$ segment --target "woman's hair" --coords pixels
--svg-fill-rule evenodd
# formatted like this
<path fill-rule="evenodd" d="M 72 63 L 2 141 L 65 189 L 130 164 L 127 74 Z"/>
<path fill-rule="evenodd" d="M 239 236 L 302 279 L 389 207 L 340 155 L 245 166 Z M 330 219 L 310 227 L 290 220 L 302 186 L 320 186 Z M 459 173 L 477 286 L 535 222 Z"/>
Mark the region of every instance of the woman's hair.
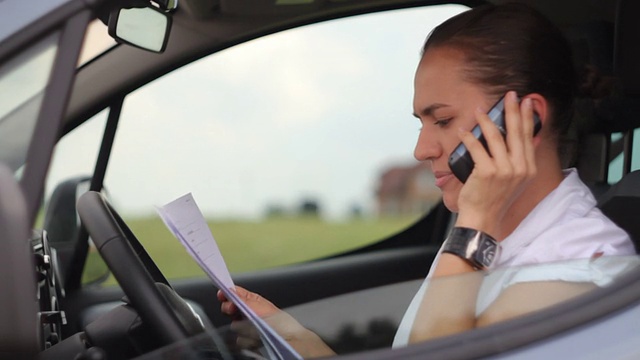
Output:
<path fill-rule="evenodd" d="M 544 96 L 551 105 L 552 126 L 558 135 L 564 136 L 571 125 L 573 102 L 577 89 L 576 76 L 570 45 L 561 32 L 552 22 L 535 10 L 523 4 L 510 3 L 502 5 L 484 5 L 467 11 L 449 19 L 434 29 L 428 37 L 423 48 L 423 55 L 429 48 L 448 47 L 461 51 L 467 64 L 464 75 L 470 81 L 483 87 L 488 94 L 498 97 L 510 90 L 514 90 L 521 96 L 531 93 L 538 93 Z"/>

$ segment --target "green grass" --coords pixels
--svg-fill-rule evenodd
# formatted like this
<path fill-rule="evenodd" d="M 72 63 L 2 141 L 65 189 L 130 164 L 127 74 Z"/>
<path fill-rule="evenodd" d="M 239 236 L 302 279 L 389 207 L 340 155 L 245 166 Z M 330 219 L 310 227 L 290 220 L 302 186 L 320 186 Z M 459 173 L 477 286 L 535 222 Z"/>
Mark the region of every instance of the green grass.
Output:
<path fill-rule="evenodd" d="M 237 273 L 271 268 L 320 258 L 336 254 L 372 243 L 405 228 L 414 221 L 416 217 L 388 218 L 369 220 L 353 220 L 345 222 L 328 222 L 312 217 L 291 218 L 283 217 L 268 219 L 260 222 L 226 221 L 208 221 L 209 226 L 219 246 L 230 272 Z M 167 278 L 182 278 L 198 276 L 206 276 L 180 243 L 168 230 L 159 218 L 148 218 L 126 219 L 127 223 Z M 104 271 L 95 254 L 90 254 L 91 258 L 87 262 L 86 275 L 85 279 L 94 278 Z M 115 280 L 109 279 L 106 284 L 113 284 Z"/>

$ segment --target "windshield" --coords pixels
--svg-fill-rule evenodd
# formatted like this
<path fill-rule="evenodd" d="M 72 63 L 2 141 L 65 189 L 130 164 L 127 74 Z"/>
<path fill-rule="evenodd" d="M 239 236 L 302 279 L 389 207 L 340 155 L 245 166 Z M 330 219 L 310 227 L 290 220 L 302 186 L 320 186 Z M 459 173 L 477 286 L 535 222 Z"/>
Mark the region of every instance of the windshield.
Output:
<path fill-rule="evenodd" d="M 337 296 L 285 309 L 283 313 L 263 320 L 274 330 L 281 332 L 288 328 L 283 324 L 291 324 L 292 319 L 316 334 L 339 355 L 384 348 L 398 348 L 499 323 L 532 314 L 567 302 L 596 290 L 606 288 L 625 275 L 640 268 L 640 258 L 636 256 L 617 256 L 549 263 L 476 272 L 458 276 L 448 276 L 426 281 L 416 280 Z M 184 343 L 174 344 L 145 355 L 137 359 L 200 359 L 273 358 L 258 335 L 253 342 L 245 340 L 253 325 L 237 321 L 231 326 L 226 326 L 195 337 Z"/>
<path fill-rule="evenodd" d="M 26 155 L 43 97 L 43 91 L 47 85 L 57 49 L 59 34 L 55 33 L 40 41 L 29 48 L 16 55 L 0 67 L 0 92 L 3 98 L 0 102 L 0 162 L 6 163 L 14 173 L 22 166 L 26 159 Z"/>

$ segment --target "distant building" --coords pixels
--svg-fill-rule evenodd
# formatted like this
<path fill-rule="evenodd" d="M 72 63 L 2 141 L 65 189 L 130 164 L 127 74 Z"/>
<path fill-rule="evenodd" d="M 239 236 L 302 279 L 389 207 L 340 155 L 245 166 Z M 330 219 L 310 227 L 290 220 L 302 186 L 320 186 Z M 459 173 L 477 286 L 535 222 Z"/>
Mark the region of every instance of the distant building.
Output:
<path fill-rule="evenodd" d="M 419 163 L 411 166 L 394 166 L 383 172 L 380 178 L 376 192 L 377 205 L 378 215 L 383 216 L 413 215 L 425 212 L 432 207 L 440 200 L 441 196 L 440 190 L 435 185 L 435 178 L 429 167 L 426 163 Z"/>

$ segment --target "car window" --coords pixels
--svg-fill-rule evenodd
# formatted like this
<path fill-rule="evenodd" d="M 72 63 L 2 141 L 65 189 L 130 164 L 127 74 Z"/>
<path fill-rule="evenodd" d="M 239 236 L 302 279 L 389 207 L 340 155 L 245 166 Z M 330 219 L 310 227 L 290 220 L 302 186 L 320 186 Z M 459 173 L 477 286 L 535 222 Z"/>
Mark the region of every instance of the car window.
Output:
<path fill-rule="evenodd" d="M 263 37 L 209 56 L 154 81 L 126 97 L 105 181 L 113 203 L 168 278 L 204 275 L 200 269 L 162 223 L 154 209 L 190 192 L 207 218 L 232 273 L 269 268 L 329 256 L 376 242 L 405 228 L 427 213 L 441 198 L 429 169 L 411 156 L 420 125 L 412 116 L 413 75 L 419 59 L 421 44 L 433 26 L 465 9 L 461 6 L 436 6 L 426 8 L 384 12 L 321 23 Z M 56 154 L 74 156 L 88 138 L 80 137 L 66 150 L 59 146 Z M 92 163 L 86 156 L 73 161 Z M 53 183 L 64 176 L 52 173 Z"/>
<path fill-rule="evenodd" d="M 56 145 L 50 167 L 46 189 L 46 193 L 48 196 L 62 180 L 73 177 L 91 175 L 93 172 L 98 155 L 103 132 L 106 122 L 108 111 L 104 109 L 89 120 L 83 123 L 61 139 Z"/>

